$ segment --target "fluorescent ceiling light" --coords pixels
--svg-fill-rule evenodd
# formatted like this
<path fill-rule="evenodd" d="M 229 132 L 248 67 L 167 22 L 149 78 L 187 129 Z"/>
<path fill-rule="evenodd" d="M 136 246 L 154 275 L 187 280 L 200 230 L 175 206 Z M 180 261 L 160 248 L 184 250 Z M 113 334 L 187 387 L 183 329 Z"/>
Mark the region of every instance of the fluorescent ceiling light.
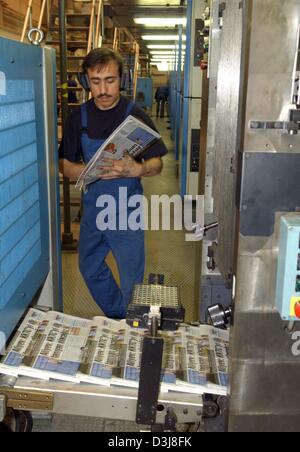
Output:
<path fill-rule="evenodd" d="M 151 58 L 151 61 L 158 60 L 163 61 L 161 60 L 168 61 L 178 61 L 174 58 L 172 57 L 156 57 L 154 58 L 155 57 Z"/>
<path fill-rule="evenodd" d="M 150 57 L 153 58 L 167 58 L 169 57 L 179 59 L 178 57 L 179 56 L 174 53 L 151 53 Z M 186 58 L 185 57 L 184 54 L 181 58 L 182 59 Z"/>
<path fill-rule="evenodd" d="M 154 41 L 177 41 L 179 40 L 179 36 L 177 35 L 143 35 L 142 38 L 143 40 Z M 182 36 L 182 40 L 185 41 L 186 41 L 186 36 Z"/>
<path fill-rule="evenodd" d="M 161 44 L 163 45 L 150 45 L 146 46 L 150 49 L 157 50 L 176 50 L 174 49 L 179 48 L 175 45 L 165 45 Z M 183 44 L 182 49 L 184 49 L 187 47 L 184 45 Z"/>
<path fill-rule="evenodd" d="M 151 63 L 151 66 L 156 66 L 158 70 L 159 71 L 163 72 L 167 72 L 173 67 L 168 63 Z"/>
<path fill-rule="evenodd" d="M 169 58 L 176 59 L 176 57 L 173 53 L 173 56 L 172 54 L 170 55 L 151 55 L 151 59 L 155 59 L 162 58 L 162 59 Z"/>
<path fill-rule="evenodd" d="M 187 22 L 187 18 L 134 18 L 134 22 L 137 24 L 143 25 L 155 28 L 174 27 L 177 25 L 181 25 L 186 26 Z"/>
<path fill-rule="evenodd" d="M 172 57 L 166 57 L 168 58 L 162 57 L 154 57 L 150 59 L 152 60 L 151 61 L 175 61 L 176 59 Z"/>
<path fill-rule="evenodd" d="M 176 46 L 174 45 L 148 45 L 147 47 L 150 49 L 164 49 L 168 50 L 167 49 L 171 50 L 171 49 L 175 50 Z"/>
<path fill-rule="evenodd" d="M 170 61 L 175 62 L 175 60 L 171 58 L 153 58 L 155 59 L 151 60 L 151 62 L 156 61 Z"/>
<path fill-rule="evenodd" d="M 172 55 L 170 56 L 174 56 L 176 55 L 175 52 L 167 51 L 151 51 L 151 55 L 159 55 L 164 56 L 164 55 L 168 56 Z"/>
<path fill-rule="evenodd" d="M 158 69 L 164 71 L 171 69 L 170 68 L 176 67 L 174 66 L 176 65 L 172 62 L 151 62 L 150 66 L 155 66 L 159 67 L 164 66 L 164 68 Z"/>

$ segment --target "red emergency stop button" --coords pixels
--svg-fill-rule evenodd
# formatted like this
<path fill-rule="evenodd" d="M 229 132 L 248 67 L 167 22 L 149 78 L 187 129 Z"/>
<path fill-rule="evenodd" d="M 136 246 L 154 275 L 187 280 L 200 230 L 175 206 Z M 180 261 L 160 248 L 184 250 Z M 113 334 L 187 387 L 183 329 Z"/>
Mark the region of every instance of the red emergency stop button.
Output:
<path fill-rule="evenodd" d="M 295 305 L 295 315 L 299 320 L 300 318 L 300 302 L 297 302 Z"/>

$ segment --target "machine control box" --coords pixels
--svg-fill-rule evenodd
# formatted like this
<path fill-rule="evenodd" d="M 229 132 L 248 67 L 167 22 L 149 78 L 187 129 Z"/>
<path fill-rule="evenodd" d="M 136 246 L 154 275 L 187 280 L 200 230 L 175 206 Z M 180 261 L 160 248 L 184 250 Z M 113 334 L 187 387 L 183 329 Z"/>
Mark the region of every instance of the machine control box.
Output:
<path fill-rule="evenodd" d="M 276 306 L 283 320 L 290 321 L 300 321 L 300 215 L 295 216 L 282 216 L 281 221 L 277 275 L 276 292 Z"/>
<path fill-rule="evenodd" d="M 150 311 L 150 307 L 159 307 L 161 312 L 161 329 L 165 331 L 175 331 L 180 324 L 184 322 L 185 315 L 185 311 L 180 302 L 178 287 L 173 286 L 171 287 L 160 285 L 154 285 L 137 284 L 134 288 L 131 302 L 128 308 L 127 317 L 127 323 L 131 326 L 137 328 L 147 328 L 148 324 L 148 318 Z"/>

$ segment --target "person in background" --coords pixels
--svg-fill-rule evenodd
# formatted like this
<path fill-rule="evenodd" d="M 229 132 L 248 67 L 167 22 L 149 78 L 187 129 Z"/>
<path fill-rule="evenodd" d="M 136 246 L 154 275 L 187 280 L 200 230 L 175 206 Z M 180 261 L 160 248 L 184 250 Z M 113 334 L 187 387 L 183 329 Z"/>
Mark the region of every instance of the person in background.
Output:
<path fill-rule="evenodd" d="M 168 100 L 169 96 L 169 87 L 167 86 L 161 86 L 160 88 L 159 86 L 155 94 L 155 99 L 157 103 L 156 108 L 156 116 L 158 119 L 159 115 L 162 119 L 164 117 L 165 105 Z"/>
<path fill-rule="evenodd" d="M 148 148 L 139 159 L 127 155 L 120 161 L 106 159 L 108 165 L 102 168 L 105 174 L 90 186 L 88 190 L 83 196 L 83 215 L 81 221 L 79 249 L 79 264 L 81 272 L 93 298 L 107 317 L 121 319 L 126 317 L 127 308 L 131 298 L 134 285 L 143 282 L 145 265 L 144 232 L 142 228 L 138 230 L 130 229 L 129 224 L 112 229 L 100 230 L 97 225 L 97 217 L 102 209 L 96 205 L 100 196 L 107 195 L 115 199 L 117 208 L 114 214 L 117 224 L 121 212 L 126 211 L 129 219 L 128 199 L 135 195 L 141 195 L 143 191 L 141 180 L 145 177 L 152 177 L 160 174 L 162 167 L 162 157 L 168 152 L 161 139 Z M 121 96 L 120 90 L 124 64 L 121 56 L 109 49 L 99 48 L 93 50 L 85 57 L 82 67 L 82 83 L 90 89 L 92 96 L 90 100 L 74 110 L 70 115 L 65 128 L 63 140 L 60 149 L 60 171 L 71 180 L 77 180 L 87 164 L 93 157 L 99 148 L 130 114 L 156 130 L 152 121 L 144 111 L 126 97 Z M 105 260 L 111 250 L 117 263 L 120 277 L 120 288 Z M 120 194 L 119 189 L 126 189 L 128 197 L 125 201 Z"/>
<path fill-rule="evenodd" d="M 76 94 L 76 90 L 68 89 L 68 103 L 78 103 L 77 95 Z M 77 88 L 77 83 L 74 79 L 73 81 L 73 77 L 70 73 L 68 76 L 68 88 Z"/>

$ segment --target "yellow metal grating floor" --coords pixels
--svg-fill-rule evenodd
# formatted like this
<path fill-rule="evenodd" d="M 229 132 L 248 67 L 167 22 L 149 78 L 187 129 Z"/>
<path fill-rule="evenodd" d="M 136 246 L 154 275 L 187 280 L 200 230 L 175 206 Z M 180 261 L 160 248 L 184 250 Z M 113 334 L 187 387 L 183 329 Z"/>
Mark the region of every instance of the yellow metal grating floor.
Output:
<path fill-rule="evenodd" d="M 185 241 L 185 231 L 146 231 L 146 262 L 145 283 L 150 273 L 159 273 L 165 275 L 165 284 L 178 286 L 180 290 L 181 300 L 186 310 L 186 322 L 198 321 L 197 314 L 198 310 L 194 297 L 196 248 L 195 243 Z M 80 274 L 78 267 L 78 255 L 63 253 L 63 260 L 64 309 L 66 313 L 87 318 L 101 314 L 100 310 L 91 297 Z M 143 182 L 146 196 L 165 194 L 169 195 L 178 194 L 177 164 L 174 158 L 173 144 L 169 137 L 166 119 L 158 119 L 157 125 L 169 150 L 169 154 L 164 159 L 164 168 L 162 174 L 156 177 L 147 179 Z M 117 278 L 117 269 L 112 256 L 108 256 L 108 262 Z M 79 233 L 79 225 L 75 223 L 72 228 L 76 239 Z"/>

